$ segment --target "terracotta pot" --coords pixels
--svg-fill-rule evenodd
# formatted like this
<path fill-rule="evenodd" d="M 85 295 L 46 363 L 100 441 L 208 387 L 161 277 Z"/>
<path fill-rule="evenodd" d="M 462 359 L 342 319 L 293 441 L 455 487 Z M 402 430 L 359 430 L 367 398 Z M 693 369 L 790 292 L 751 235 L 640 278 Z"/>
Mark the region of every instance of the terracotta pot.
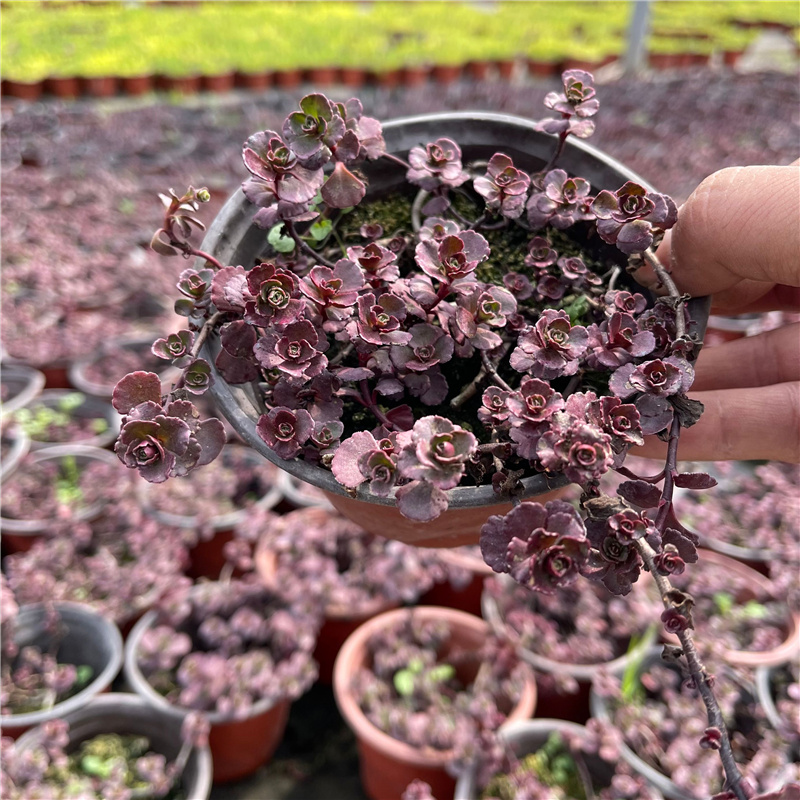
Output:
<path fill-rule="evenodd" d="M 222 93 L 230 91 L 234 88 L 235 82 L 235 77 L 233 72 L 216 75 L 201 75 L 200 86 L 201 91 L 205 91 L 217 93 Z"/>
<path fill-rule="evenodd" d="M 391 89 L 397 87 L 401 81 L 401 70 L 395 69 L 396 70 L 376 71 L 370 72 L 368 76 L 369 82 L 385 89 Z"/>
<path fill-rule="evenodd" d="M 430 75 L 430 67 L 423 65 L 411 65 L 404 67 L 401 71 L 401 81 L 403 86 L 410 88 L 416 88 L 426 84 Z"/>
<path fill-rule="evenodd" d="M 46 536 L 59 520 L 53 519 L 20 519 L 0 515 L 0 533 L 2 533 L 2 545 L 4 554 L 27 551 L 40 539 Z M 99 448 L 79 445 L 64 445 L 46 448 L 30 455 L 30 460 L 39 461 L 62 458 L 66 456 L 74 456 L 78 464 L 99 460 L 115 466 L 120 464 L 114 453 Z M 97 518 L 103 511 L 105 502 L 97 502 L 81 509 L 74 514 L 73 518 L 77 521 L 89 521 Z M 6 480 L 13 480 L 13 473 Z"/>
<path fill-rule="evenodd" d="M 528 74 L 536 78 L 549 78 L 556 74 L 559 70 L 559 66 L 556 62 L 528 59 L 527 64 Z"/>
<path fill-rule="evenodd" d="M 516 71 L 516 62 L 513 60 L 501 60 L 494 62 L 494 64 L 501 80 L 510 80 L 513 78 Z"/>
<path fill-rule="evenodd" d="M 399 800 L 407 785 L 416 777 L 430 784 L 434 797 L 444 798 L 453 796 L 456 780 L 445 770 L 451 754 L 447 751 L 422 750 L 395 739 L 377 728 L 362 712 L 351 688 L 352 681 L 359 670 L 369 666 L 366 643 L 373 634 L 401 620 L 409 613 L 422 620 L 442 620 L 448 624 L 452 632 L 452 647 L 479 649 L 488 634 L 488 625 L 472 615 L 450 609 L 427 606 L 419 606 L 413 609 L 398 609 L 380 614 L 362 625 L 346 640 L 334 665 L 334 695 L 341 714 L 357 737 L 362 785 L 367 795 L 374 800 Z M 531 678 L 507 716 L 508 721 L 527 719 L 532 715 L 536 706 L 536 685 Z"/>
<path fill-rule="evenodd" d="M 476 81 L 483 81 L 487 79 L 492 66 L 489 61 L 470 61 L 465 66 L 465 70 L 469 78 Z"/>
<path fill-rule="evenodd" d="M 461 65 L 441 64 L 432 65 L 431 74 L 434 80 L 438 83 L 446 85 L 450 84 L 460 79 L 462 71 Z"/>
<path fill-rule="evenodd" d="M 437 554 L 439 558 L 445 565 L 460 571 L 466 575 L 466 582 L 455 585 L 449 580 L 436 584 L 419 599 L 421 604 L 447 607 L 463 611 L 481 617 L 481 600 L 485 579 L 496 573 L 485 563 L 480 555 L 476 555 L 464 548 L 441 548 Z"/>
<path fill-rule="evenodd" d="M 213 761 L 214 783 L 224 783 L 240 780 L 252 774 L 271 759 L 283 737 L 291 705 L 288 700 L 273 701 L 266 699 L 255 704 L 247 718 L 234 719 L 216 712 L 205 712 L 211 726 L 209 735 L 209 745 Z M 134 626 L 125 644 L 124 661 L 124 675 L 132 690 L 155 710 L 174 719 L 183 720 L 190 710 L 173 705 L 151 687 L 139 668 L 136 657 L 136 652 L 143 633 L 156 622 L 157 614 L 153 610 L 144 615 Z"/>
<path fill-rule="evenodd" d="M 17 647 L 36 646 L 43 651 L 54 651 L 58 663 L 91 666 L 93 677 L 91 682 L 75 695 L 44 710 L 0 717 L 0 726 L 4 735 L 15 739 L 29 729 L 44 722 L 62 717 L 83 707 L 98 694 L 107 690 L 122 666 L 123 652 L 122 638 L 115 624 L 95 611 L 90 606 L 77 603 L 59 602 L 54 605 L 65 635 L 58 641 L 46 627 L 47 611 L 43 605 L 27 605 L 20 608 L 13 635 Z"/>
<path fill-rule="evenodd" d="M 244 520 L 248 513 L 247 507 L 214 516 L 209 519 L 202 519 L 195 515 L 180 514 L 158 508 L 156 499 L 162 486 L 141 481 L 136 484 L 142 505 L 146 513 L 165 525 L 199 533 L 197 541 L 189 551 L 190 565 L 186 573 L 191 577 L 216 579 L 226 562 L 224 551 L 225 545 L 234 538 L 234 528 Z M 278 470 L 272 469 L 271 485 L 264 495 L 254 503 L 257 508 L 269 510 L 277 506 L 282 497 L 277 477 Z M 256 467 L 264 467 L 264 462 L 251 449 L 241 445 L 231 444 L 225 446 L 220 457 L 224 461 L 227 454 L 241 454 Z M 208 536 L 202 535 L 200 531 L 208 531 Z"/>
<path fill-rule="evenodd" d="M 683 55 L 676 53 L 650 53 L 648 56 L 648 62 L 651 67 L 658 70 L 671 69 L 680 68 L 683 64 Z"/>
<path fill-rule="evenodd" d="M 102 448 L 108 448 L 116 440 L 120 425 L 120 416 L 109 402 L 92 396 L 84 396 L 81 404 L 71 411 L 69 415 L 77 418 L 105 420 L 107 428 L 103 431 L 85 438 L 72 441 L 54 442 L 33 439 L 30 448 L 35 451 L 54 447 L 66 446 L 76 444 L 83 446 Z M 33 411 L 37 408 L 56 409 L 63 400 L 71 395 L 77 394 L 74 390 L 56 389 L 47 389 L 25 407 Z"/>
<path fill-rule="evenodd" d="M 82 708 L 67 715 L 64 720 L 69 724 L 69 743 L 66 749 L 67 753 L 74 751 L 80 743 L 106 733 L 131 734 L 147 737 L 153 751 L 164 755 L 170 762 L 176 758 L 181 748 L 180 720 L 159 713 L 134 694 L 126 693 L 107 693 L 94 698 Z M 190 800 L 205 800 L 210 796 L 212 777 L 212 762 L 209 747 L 193 748 L 179 781 L 182 796 Z M 40 738 L 41 729 L 34 729 L 24 735 L 16 744 L 17 750 L 23 752 L 36 745 Z"/>
<path fill-rule="evenodd" d="M 61 362 L 54 362 L 44 365 L 39 365 L 38 368 L 45 376 L 45 389 L 63 389 L 72 387 L 69 377 L 70 362 L 63 361 Z"/>
<path fill-rule="evenodd" d="M 314 67 L 304 70 L 303 75 L 305 81 L 317 87 L 329 87 L 336 83 L 337 75 L 337 70 L 333 67 Z"/>
<path fill-rule="evenodd" d="M 302 71 L 299 69 L 289 69 L 285 70 L 280 70 L 275 72 L 273 77 L 275 86 L 282 89 L 296 89 L 302 82 Z"/>
<path fill-rule="evenodd" d="M 754 668 L 760 666 L 771 666 L 784 663 L 796 656 L 800 647 L 800 614 L 791 611 L 787 604 L 785 628 L 786 637 L 782 644 L 769 651 L 723 650 L 719 654 L 722 660 L 734 666 Z M 765 596 L 777 599 L 773 585 L 769 579 L 755 570 L 729 557 L 711 550 L 700 549 L 698 563 L 689 566 L 694 573 L 705 564 L 714 565 L 732 576 L 736 576 L 740 586 L 748 587 L 739 590 L 734 602 L 742 604 Z M 678 637 L 662 631 L 661 636 L 663 641 L 675 645 L 679 644 Z M 713 630 L 708 631 L 713 635 Z"/>
<path fill-rule="evenodd" d="M 449 509 L 434 521 L 420 524 L 402 517 L 396 507 L 392 492 L 387 498 L 374 495 L 363 485 L 350 494 L 336 481 L 331 472 L 302 461 L 280 459 L 256 433 L 260 403 L 257 386 L 252 384 L 232 386 L 217 375 L 211 390 L 217 407 L 245 442 L 262 455 L 291 474 L 322 489 L 335 508 L 368 531 L 422 546 L 449 547 L 477 543 L 481 526 L 491 514 L 505 514 L 512 504 L 498 501 L 492 486 L 462 487 L 447 490 Z M 516 117 L 475 111 L 428 115 L 391 121 L 382 126 L 388 151 L 405 156 L 414 145 L 440 136 L 458 140 L 465 161 L 487 157 L 498 150 L 508 154 L 521 169 L 534 172 L 550 159 L 553 138 L 537 130 L 534 122 Z M 211 225 L 201 247 L 228 264 L 254 263 L 263 247 L 263 231 L 251 223 L 257 209 L 240 192 L 233 195 Z M 596 189 L 617 188 L 628 180 L 649 186 L 641 177 L 581 140 L 567 140 L 562 161 L 565 167 L 583 175 Z M 405 183 L 405 172 L 399 165 L 383 160 L 361 165 L 371 193 L 380 194 Z M 540 474 L 523 479 L 523 496 L 547 501 L 549 493 L 568 484 L 566 477 Z M 688 310 L 701 340 L 709 307 L 708 297 L 691 300 Z M 213 364 L 219 347 L 219 336 L 213 335 L 203 349 L 203 357 Z"/>
<path fill-rule="evenodd" d="M 589 664 L 561 662 L 535 652 L 519 644 L 519 634 L 506 624 L 496 599 L 485 589 L 482 598 L 482 614 L 495 634 L 515 644 L 519 656 L 537 672 L 549 677 L 547 681 L 538 682 L 538 706 L 540 715 L 555 717 L 581 723 L 586 722 L 590 716 L 589 699 L 592 682 L 599 671 L 622 672 L 630 664 L 636 662 L 652 645 L 657 636 L 657 629 L 646 629 L 646 621 L 642 623 L 644 631 L 641 641 L 633 648 L 611 661 Z M 558 690 L 552 679 L 559 676 L 568 676 L 577 682 L 578 691 L 573 694 L 567 694 Z M 512 588 L 515 584 L 507 575 L 493 578 Z M 638 586 L 633 591 L 641 590 Z"/>
<path fill-rule="evenodd" d="M 43 81 L 31 82 L 27 82 L 5 79 L 3 82 L 3 95 L 9 96 L 28 101 L 36 101 L 41 97 L 44 87 Z"/>
<path fill-rule="evenodd" d="M 183 94 L 192 94 L 198 92 L 200 88 L 201 79 L 199 75 L 185 76 L 178 76 L 162 75 L 157 77 L 156 82 L 156 88 L 161 91 L 175 92 Z"/>
<path fill-rule="evenodd" d="M 80 83 L 83 93 L 96 98 L 106 98 L 114 96 L 117 90 L 117 79 L 112 76 L 102 76 L 98 77 L 81 77 Z"/>
<path fill-rule="evenodd" d="M 341 84 L 350 88 L 360 88 L 367 82 L 367 72 L 364 68 L 358 67 L 341 67 L 338 72 L 338 79 Z"/>
<path fill-rule="evenodd" d="M 552 733 L 583 738 L 589 733 L 584 726 L 560 719 L 538 718 L 536 719 L 515 721 L 504 724 L 499 731 L 500 738 L 511 750 L 518 759 L 522 760 L 528 755 L 535 753 L 546 744 Z M 613 764 L 593 753 L 583 755 L 584 765 L 595 787 L 601 786 L 606 787 L 610 785 L 616 769 Z M 455 800 L 479 800 L 486 787 L 478 785 L 475 769 L 471 769 L 460 774 L 455 791 Z M 657 797 L 661 797 L 660 791 L 654 790 Z"/>
<path fill-rule="evenodd" d="M 59 98 L 67 99 L 77 97 L 81 92 L 78 76 L 70 76 L 68 77 L 51 77 L 45 80 L 44 85 L 44 91 Z"/>
<path fill-rule="evenodd" d="M 119 78 L 119 86 L 122 93 L 129 96 L 140 96 L 148 93 L 152 91 L 154 87 L 153 77 L 149 75 L 139 75 L 135 76 L 124 76 Z"/>
<path fill-rule="evenodd" d="M 236 87 L 253 91 L 262 91 L 270 87 L 273 81 L 273 76 L 271 72 L 259 72 L 255 73 L 243 72 L 236 72 L 234 78 Z"/>

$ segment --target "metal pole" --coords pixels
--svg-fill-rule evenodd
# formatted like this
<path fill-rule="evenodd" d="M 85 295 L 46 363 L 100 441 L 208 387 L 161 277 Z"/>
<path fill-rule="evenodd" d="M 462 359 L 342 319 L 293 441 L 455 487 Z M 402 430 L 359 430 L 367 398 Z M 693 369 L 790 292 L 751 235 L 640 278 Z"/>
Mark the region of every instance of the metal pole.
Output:
<path fill-rule="evenodd" d="M 638 73 L 644 68 L 649 32 L 652 0 L 632 0 L 634 7 L 630 25 L 628 31 L 628 42 L 624 61 L 625 73 L 631 75 Z"/>

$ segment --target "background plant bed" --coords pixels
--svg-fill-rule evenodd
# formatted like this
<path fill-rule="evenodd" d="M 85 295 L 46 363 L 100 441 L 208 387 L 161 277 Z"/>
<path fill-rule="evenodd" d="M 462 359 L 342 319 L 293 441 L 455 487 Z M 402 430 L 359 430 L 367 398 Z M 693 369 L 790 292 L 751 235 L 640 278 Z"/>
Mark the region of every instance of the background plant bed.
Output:
<path fill-rule="evenodd" d="M 32 450 L 36 450 L 58 445 L 68 445 L 75 444 L 103 448 L 107 447 L 116 439 L 119 429 L 120 417 L 110 404 L 104 400 L 68 390 L 54 389 L 46 390 L 28 404 L 14 413 L 13 422 L 23 428 L 30 437 Z"/>
<path fill-rule="evenodd" d="M 152 751 L 164 755 L 168 761 L 174 761 L 181 749 L 181 720 L 158 712 L 134 694 L 124 693 L 108 693 L 94 698 L 83 707 L 66 715 L 65 720 L 69 725 L 69 742 L 66 748 L 67 752 L 72 752 L 83 742 L 105 733 L 144 736 L 148 738 Z M 179 782 L 180 788 L 186 800 L 205 800 L 210 794 L 213 767 L 209 747 L 193 747 Z M 24 753 L 37 746 L 42 734 L 41 729 L 35 729 L 26 733 L 16 744 L 17 752 Z"/>
<path fill-rule="evenodd" d="M 109 687 L 122 666 L 123 651 L 121 636 L 114 624 L 85 605 L 73 603 L 57 603 L 54 608 L 62 636 L 59 640 L 48 627 L 46 620 L 52 611 L 41 605 L 22 606 L 14 622 L 13 637 L 16 647 L 35 646 L 46 652 L 54 652 L 57 662 L 62 664 L 87 665 L 92 668 L 92 678 L 89 684 L 75 695 L 46 709 L 0 717 L 0 724 L 4 736 L 18 737 L 28 729 L 45 721 L 63 716 L 84 706 L 96 695 Z"/>
<path fill-rule="evenodd" d="M 393 537 L 422 546 L 453 546 L 476 542 L 479 528 L 489 514 L 503 514 L 511 508 L 511 503 L 499 503 L 491 486 L 461 486 L 448 490 L 449 510 L 438 519 L 428 523 L 413 522 L 401 515 L 396 507 L 393 492 L 387 498 L 374 495 L 361 486 L 350 495 L 327 471 L 298 459 L 286 460 L 279 458 L 255 432 L 260 400 L 254 385 L 231 386 L 218 376 L 211 389 L 219 408 L 242 438 L 265 457 L 298 477 L 323 489 L 337 509 L 366 529 L 379 534 L 391 529 Z M 540 168 L 549 158 L 553 142 L 550 137 L 537 131 L 534 123 L 519 118 L 477 112 L 419 117 L 387 123 L 383 129 L 388 152 L 403 154 L 421 141 L 439 136 L 450 136 L 460 144 L 465 160 L 484 158 L 501 148 L 522 169 Z M 212 224 L 201 248 L 225 263 L 236 264 L 257 263 L 265 253 L 263 232 L 250 223 L 256 210 L 242 194 L 231 198 Z M 621 165 L 581 142 L 567 141 L 563 163 L 566 168 L 587 178 L 594 187 L 617 186 L 627 180 L 643 181 Z M 363 165 L 371 197 L 380 197 L 404 182 L 404 171 L 393 165 Z M 564 476 L 538 475 L 523 480 L 524 493 L 531 497 L 566 484 Z M 707 298 L 690 302 L 690 314 L 698 323 L 697 333 L 702 336 L 708 305 Z M 207 361 L 214 362 L 219 342 L 214 341 L 202 352 Z"/>
<path fill-rule="evenodd" d="M 99 516 L 108 502 L 132 489 L 130 475 L 112 453 L 98 448 L 76 445 L 53 447 L 29 454 L 12 474 L 5 479 L 0 487 L 3 508 L 0 523 L 4 553 L 29 549 L 37 538 L 54 534 L 72 521 L 90 520 Z"/>
<path fill-rule="evenodd" d="M 398 800 L 406 786 L 415 778 L 423 780 L 431 786 L 435 797 L 450 797 L 456 783 L 444 768 L 453 756 L 452 752 L 415 747 L 398 740 L 377 728 L 362 711 L 354 690 L 359 670 L 371 670 L 371 658 L 368 648 L 368 639 L 409 618 L 409 614 L 422 623 L 439 621 L 450 629 L 451 639 L 437 656 L 439 661 L 446 660 L 458 650 L 477 654 L 486 641 L 489 632 L 487 624 L 472 615 L 450 609 L 427 606 L 419 606 L 413 609 L 398 609 L 381 614 L 364 623 L 350 636 L 341 649 L 334 668 L 334 691 L 337 704 L 345 720 L 355 733 L 358 741 L 360 769 L 364 790 L 374 800 Z M 531 717 L 536 704 L 536 686 L 529 677 L 515 696 L 506 698 L 507 704 L 501 710 L 509 720 Z M 478 662 L 473 662 L 472 675 L 464 671 L 459 677 L 467 685 L 477 672 Z"/>

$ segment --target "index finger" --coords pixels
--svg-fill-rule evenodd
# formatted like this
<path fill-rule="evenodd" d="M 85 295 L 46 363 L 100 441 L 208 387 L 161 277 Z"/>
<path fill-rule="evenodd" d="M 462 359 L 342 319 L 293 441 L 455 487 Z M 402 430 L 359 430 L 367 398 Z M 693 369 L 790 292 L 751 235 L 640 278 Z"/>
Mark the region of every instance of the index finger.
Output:
<path fill-rule="evenodd" d="M 800 286 L 800 165 L 725 168 L 705 179 L 680 209 L 677 223 L 658 248 L 657 255 L 663 264 L 669 265 L 677 287 L 693 296 L 724 293 L 749 295 L 753 299 L 770 291 L 775 283 L 795 287 Z M 737 286 L 745 291 L 736 293 Z"/>

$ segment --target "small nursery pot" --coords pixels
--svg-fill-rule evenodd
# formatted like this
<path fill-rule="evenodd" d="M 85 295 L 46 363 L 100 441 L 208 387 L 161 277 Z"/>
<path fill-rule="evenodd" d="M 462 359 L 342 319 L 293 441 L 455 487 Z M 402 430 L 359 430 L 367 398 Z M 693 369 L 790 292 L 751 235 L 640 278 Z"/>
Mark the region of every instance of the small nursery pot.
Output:
<path fill-rule="evenodd" d="M 214 784 L 239 780 L 250 775 L 270 760 L 282 739 L 287 722 L 291 703 L 287 700 L 274 701 L 265 699 L 254 705 L 247 717 L 237 719 L 217 712 L 204 712 L 210 723 L 209 746 L 214 765 L 213 776 Z M 190 710 L 173 705 L 151 687 L 139 668 L 136 655 L 143 633 L 154 625 L 157 619 L 157 612 L 149 611 L 135 624 L 126 641 L 124 655 L 124 675 L 131 688 L 155 713 L 162 714 L 180 725 Z"/>
<path fill-rule="evenodd" d="M 3 364 L 0 373 L 0 384 L 3 390 L 0 402 L 0 416 L 5 417 L 22 407 L 27 405 L 43 391 L 47 377 L 40 371 L 24 364 Z"/>
<path fill-rule="evenodd" d="M 368 666 L 367 640 L 375 633 L 403 619 L 409 612 L 405 609 L 396 609 L 376 616 L 358 627 L 343 644 L 334 666 L 333 685 L 336 702 L 343 717 L 357 737 L 362 785 L 367 795 L 374 800 L 398 800 L 406 787 L 416 777 L 430 784 L 434 797 L 446 798 L 452 795 L 456 781 L 445 770 L 451 754 L 447 751 L 423 750 L 395 739 L 377 728 L 361 710 L 352 688 L 353 679 L 360 669 Z M 445 621 L 453 632 L 450 647 L 479 649 L 489 632 L 488 625 L 477 617 L 455 610 L 429 606 L 417 606 L 413 612 L 416 619 Z M 509 721 L 527 719 L 533 714 L 536 704 L 536 684 L 530 677 L 508 716 Z"/>
<path fill-rule="evenodd" d="M 59 521 L 55 518 L 45 519 L 26 519 L 10 517 L 0 514 L 0 527 L 4 554 L 28 550 L 38 538 L 44 535 Z M 93 461 L 101 461 L 110 465 L 120 465 L 117 457 L 111 452 L 95 447 L 76 444 L 48 447 L 30 455 L 30 461 L 35 462 L 60 459 L 72 455 L 78 465 L 85 465 Z M 76 511 L 73 518 L 77 521 L 96 519 L 102 512 L 106 502 L 100 500 Z M 13 473 L 4 477 L 4 483 L 14 479 Z"/>
<path fill-rule="evenodd" d="M 92 667 L 94 677 L 89 685 L 73 696 L 44 710 L 0 717 L 0 727 L 4 735 L 16 738 L 30 728 L 52 719 L 60 718 L 83 707 L 98 694 L 107 690 L 120 670 L 123 658 L 123 645 L 121 635 L 115 624 L 85 604 L 63 602 L 55 604 L 60 626 L 64 626 L 65 632 L 55 651 L 58 662 Z M 18 647 L 37 646 L 44 650 L 53 645 L 53 634 L 45 628 L 47 610 L 39 604 L 20 607 L 13 638 Z"/>
<path fill-rule="evenodd" d="M 785 631 L 786 637 L 778 647 L 768 651 L 756 651 L 732 649 L 723 650 L 719 656 L 726 662 L 734 666 L 754 668 L 760 666 L 771 666 L 785 663 L 797 655 L 800 644 L 800 614 L 792 612 L 787 604 L 786 609 Z M 752 568 L 720 553 L 709 550 L 701 549 L 699 553 L 699 563 L 691 567 L 696 571 L 704 563 L 717 566 L 732 576 L 736 576 L 740 583 L 746 586 L 735 598 L 735 602 L 742 604 L 761 596 L 775 597 L 775 590 L 770 580 Z M 662 631 L 662 639 L 670 644 L 679 645 L 679 640 L 677 636 Z"/>
<path fill-rule="evenodd" d="M 466 582 L 455 586 L 449 579 L 434 585 L 421 599 L 421 604 L 454 608 L 481 617 L 481 599 L 485 578 L 495 574 L 479 554 L 473 554 L 466 548 L 443 548 L 436 554 L 446 568 L 452 568 L 466 575 Z"/>
<path fill-rule="evenodd" d="M 69 725 L 69 744 L 66 748 L 68 752 L 76 749 L 82 742 L 106 733 L 129 734 L 148 737 L 152 751 L 163 754 L 169 762 L 176 758 L 181 748 L 181 720 L 158 712 L 136 695 L 125 693 L 108 693 L 94 698 L 83 707 L 66 715 L 65 720 Z M 184 800 L 207 800 L 210 794 L 212 782 L 212 762 L 209 747 L 195 747 L 190 754 L 179 783 Z M 17 743 L 17 750 L 23 752 L 35 746 L 40 736 L 40 731 L 35 729 L 26 733 Z"/>
<path fill-rule="evenodd" d="M 99 448 L 107 448 L 115 441 L 119 432 L 120 422 L 120 416 L 109 402 L 93 396 L 86 395 L 78 406 L 67 413 L 72 417 L 91 420 L 97 419 L 105 421 L 106 427 L 104 431 L 82 438 L 59 442 L 31 439 L 31 449 L 35 451 L 47 449 L 56 446 L 68 446 L 73 444 Z M 77 393 L 66 389 L 47 389 L 26 406 L 31 410 L 43 407 L 57 410 L 61 402 L 67 397 Z"/>
<path fill-rule="evenodd" d="M 482 525 L 491 514 L 504 514 L 512 508 L 511 502 L 499 502 L 491 485 L 476 487 L 461 486 L 447 490 L 449 509 L 432 522 L 418 523 L 403 517 L 395 505 L 394 490 L 387 498 L 376 495 L 363 485 L 350 494 L 337 482 L 330 471 L 299 459 L 281 459 L 255 432 L 262 404 L 255 384 L 231 385 L 217 373 L 211 391 L 218 408 L 245 442 L 282 469 L 324 490 L 337 510 L 370 532 L 419 546 L 448 547 L 477 543 Z M 456 112 L 398 119 L 382 125 L 387 152 L 404 155 L 413 147 L 436 137 L 449 137 L 459 142 L 465 161 L 487 158 L 500 149 L 509 156 L 520 170 L 537 170 L 547 163 L 552 153 L 555 138 L 538 130 L 535 122 L 511 116 L 481 112 Z M 265 247 L 263 231 L 251 223 L 257 208 L 239 191 L 230 198 L 210 227 L 201 248 L 227 264 L 256 264 Z M 594 188 L 615 190 L 629 180 L 648 186 L 636 173 L 581 140 L 566 141 L 562 164 L 567 171 L 585 177 Z M 368 182 L 368 196 L 380 196 L 405 183 L 405 170 L 392 163 L 363 163 L 362 169 Z M 523 496 L 547 501 L 546 494 L 569 483 L 563 475 L 551 476 L 540 474 L 523 479 Z M 708 298 L 698 298 L 687 305 L 698 334 L 702 339 L 709 306 Z M 201 355 L 213 364 L 220 346 L 218 335 L 211 336 Z"/>
<path fill-rule="evenodd" d="M 521 759 L 539 750 L 553 733 L 581 737 L 586 736 L 586 727 L 559 719 L 538 718 L 529 720 L 518 720 L 504 724 L 499 730 L 500 737 L 516 756 Z M 484 787 L 478 785 L 474 769 L 461 773 L 456 786 L 454 800 L 479 800 Z M 593 780 L 608 786 L 614 773 L 614 766 L 598 756 L 593 755 L 583 758 L 589 774 Z M 655 795 L 660 796 L 656 789 L 652 791 Z"/>
<path fill-rule="evenodd" d="M 31 439 L 20 429 L 12 429 L 6 438 L 6 429 L 0 429 L 0 437 L 2 437 L 2 445 L 4 449 L 0 461 L 0 482 L 13 473 L 19 464 L 27 455 L 31 448 Z"/>

